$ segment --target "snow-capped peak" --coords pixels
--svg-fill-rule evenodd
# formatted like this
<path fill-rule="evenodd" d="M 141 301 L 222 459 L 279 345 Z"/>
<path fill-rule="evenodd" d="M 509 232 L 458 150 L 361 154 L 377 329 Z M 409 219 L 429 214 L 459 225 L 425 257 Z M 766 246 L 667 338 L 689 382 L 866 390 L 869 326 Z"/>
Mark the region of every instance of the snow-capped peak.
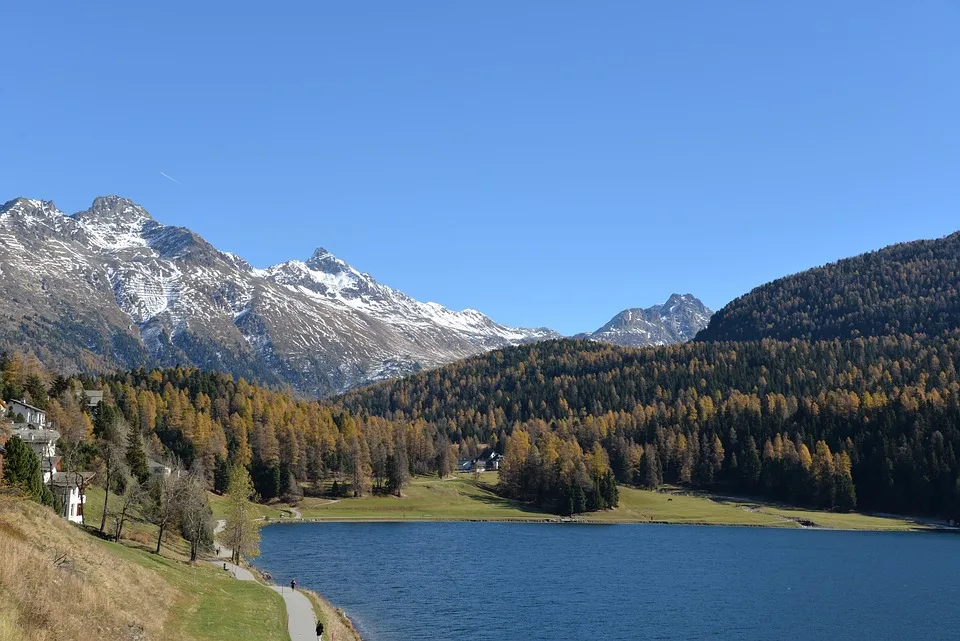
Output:
<path fill-rule="evenodd" d="M 161 227 L 144 208 L 127 199 L 113 195 L 96 198 L 89 209 L 70 216 L 86 234 L 93 243 L 102 248 L 116 250 L 125 248 L 146 246 L 147 243 L 143 236 L 145 230 Z"/>
<path fill-rule="evenodd" d="M 690 294 L 684 295 L 673 293 L 664 304 L 645 308 L 632 308 L 620 312 L 601 328 L 591 334 L 586 334 L 585 338 L 626 346 L 639 347 L 684 342 L 692 339 L 700 329 L 706 327 L 712 313 L 700 300 Z"/>
<path fill-rule="evenodd" d="M 0 219 L 16 218 L 20 224 L 30 227 L 37 224 L 47 224 L 51 222 L 58 223 L 63 219 L 64 215 L 52 201 L 47 201 L 18 197 L 3 204 L 0 208 Z"/>
<path fill-rule="evenodd" d="M 0 311 L 39 321 L 26 330 L 6 337 L 28 349 L 53 351 L 58 362 L 75 362 L 78 368 L 190 364 L 278 384 L 289 383 L 305 394 L 330 394 L 388 376 L 401 375 L 507 345 L 558 336 L 550 331 L 517 329 L 499 325 L 473 308 L 456 312 L 436 303 L 423 303 L 378 282 L 321 247 L 307 261 L 293 260 L 265 269 L 254 269 L 240 257 L 217 250 L 188 229 L 158 224 L 142 206 L 119 196 L 98 197 L 87 210 L 66 217 L 49 202 L 19 198 L 0 207 L 0 297 Z M 65 325 L 46 322 L 59 317 Z"/>

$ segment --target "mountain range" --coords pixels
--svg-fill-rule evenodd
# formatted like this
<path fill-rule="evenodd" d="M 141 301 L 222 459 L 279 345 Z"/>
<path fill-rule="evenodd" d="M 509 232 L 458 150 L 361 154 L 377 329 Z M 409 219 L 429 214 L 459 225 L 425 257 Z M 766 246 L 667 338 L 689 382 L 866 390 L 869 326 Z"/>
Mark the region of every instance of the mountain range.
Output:
<path fill-rule="evenodd" d="M 685 342 L 694 338 L 698 332 L 706 327 L 713 313 L 698 299 L 690 294 L 673 294 L 665 303 L 644 309 L 640 308 L 627 309 L 614 316 L 610 321 L 592 333 L 577 334 L 574 338 L 593 340 L 628 347 L 642 347 L 666 345 Z"/>
<path fill-rule="evenodd" d="M 293 260 L 258 270 L 236 255 L 220 251 L 189 229 L 157 223 L 144 208 L 125 198 L 111 196 L 96 198 L 89 209 L 68 216 L 51 202 L 18 198 L 0 206 L 0 348 L 30 352 L 59 370 L 95 372 L 129 368 L 182 365 L 226 372 L 271 385 L 289 385 L 304 395 L 326 396 L 374 381 L 404 375 L 493 349 L 559 337 L 553 330 L 506 327 L 473 309 L 453 311 L 435 303 L 423 303 L 383 284 L 319 247 L 308 261 Z M 625 345 L 651 345 L 687 340 L 706 324 L 710 312 L 692 296 L 674 296 L 663 307 L 623 312 L 590 337 Z"/>

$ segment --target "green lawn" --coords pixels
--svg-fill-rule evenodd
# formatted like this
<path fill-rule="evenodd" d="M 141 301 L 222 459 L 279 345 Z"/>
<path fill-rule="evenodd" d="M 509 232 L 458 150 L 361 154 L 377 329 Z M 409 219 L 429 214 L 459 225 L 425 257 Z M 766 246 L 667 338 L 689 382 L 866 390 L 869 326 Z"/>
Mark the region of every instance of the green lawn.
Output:
<path fill-rule="evenodd" d="M 154 572 L 171 584 L 180 595 L 180 601 L 172 609 L 172 619 L 166 627 L 166 637 L 172 639 L 189 638 L 205 641 L 289 641 L 286 625 L 286 610 L 281 596 L 258 583 L 238 581 L 213 565 L 203 562 L 194 566 L 119 544 L 103 542 L 112 552 Z"/>
<path fill-rule="evenodd" d="M 281 504 L 272 504 L 268 505 L 252 503 L 254 511 L 260 516 L 270 519 L 288 518 L 293 515 L 286 506 Z M 209 504 L 212 510 L 214 520 L 225 519 L 227 501 L 226 497 L 210 492 L 208 495 Z"/>
<path fill-rule="evenodd" d="M 714 501 L 703 497 L 650 491 L 621 486 L 619 508 L 581 515 L 581 520 L 592 522 L 661 522 L 683 524 L 742 525 L 782 527 L 796 527 L 795 523 L 783 520 L 773 515 L 760 513 L 734 504 Z"/>
<path fill-rule="evenodd" d="M 442 480 L 435 477 L 417 477 L 403 490 L 401 498 L 391 495 L 340 499 L 334 502 L 327 499 L 306 498 L 298 506 L 304 518 L 331 520 L 421 520 L 432 521 L 455 520 L 540 520 L 557 518 L 525 504 L 505 499 L 495 494 L 492 489 L 497 479 L 496 474 L 487 474 L 478 482 L 466 476 Z"/>
<path fill-rule="evenodd" d="M 774 515 L 794 521 L 800 519 L 814 523 L 818 527 L 834 529 L 863 530 L 882 530 L 891 531 L 920 530 L 933 529 L 929 525 L 903 518 L 879 517 L 856 513 L 837 513 L 769 506 L 764 505 L 759 508 L 762 512 Z"/>
<path fill-rule="evenodd" d="M 369 496 L 336 500 L 309 498 L 298 504 L 303 517 L 308 519 L 341 521 L 356 520 L 379 521 L 421 520 L 430 521 L 457 520 L 505 520 L 528 521 L 555 520 L 560 517 L 536 509 L 532 506 L 502 498 L 493 491 L 498 479 L 495 473 L 486 473 L 477 481 L 469 474 L 443 480 L 432 477 L 416 477 L 403 491 L 403 497 L 387 496 Z M 576 519 L 586 522 L 609 523 L 658 523 L 736 525 L 799 528 L 798 520 L 810 521 L 819 527 L 840 529 L 893 530 L 925 529 L 925 526 L 904 519 L 792 509 L 751 500 L 687 493 L 671 488 L 656 492 L 621 486 L 619 508 L 580 515 Z"/>

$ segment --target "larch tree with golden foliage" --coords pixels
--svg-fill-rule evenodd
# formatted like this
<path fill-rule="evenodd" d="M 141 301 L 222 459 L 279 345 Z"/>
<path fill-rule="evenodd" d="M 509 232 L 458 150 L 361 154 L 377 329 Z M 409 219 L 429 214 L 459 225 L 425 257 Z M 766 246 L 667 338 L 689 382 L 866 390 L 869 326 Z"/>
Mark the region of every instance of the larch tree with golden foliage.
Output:
<path fill-rule="evenodd" d="M 257 518 L 251 502 L 255 494 L 254 486 L 248 471 L 243 466 L 236 466 L 231 470 L 230 481 L 227 493 L 227 509 L 224 529 L 221 536 L 222 543 L 232 550 L 232 561 L 237 564 L 244 558 L 252 558 L 259 555 L 260 533 L 259 528 L 256 522 Z"/>

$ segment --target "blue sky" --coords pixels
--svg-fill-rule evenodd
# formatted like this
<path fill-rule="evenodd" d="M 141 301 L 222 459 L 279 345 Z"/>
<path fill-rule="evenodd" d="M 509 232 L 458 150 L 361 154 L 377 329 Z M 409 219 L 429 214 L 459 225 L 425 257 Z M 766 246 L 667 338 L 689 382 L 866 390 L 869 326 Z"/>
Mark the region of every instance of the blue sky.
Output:
<path fill-rule="evenodd" d="M 21 195 L 52 200 L 67 213 L 86 208 L 95 196 L 117 192 L 146 206 L 160 222 L 189 226 L 217 245 L 262 266 L 309 255 L 320 245 L 395 288 L 455 308 L 474 307 L 507 324 L 553 327 L 565 333 L 595 329 L 623 308 L 661 303 L 672 291 L 695 293 L 714 309 L 771 278 L 898 241 L 945 235 L 960 228 L 960 5 L 949 0 L 902 2 L 455 2 L 264 3 L 6 3 L 0 11 L 6 39 L 0 67 L 0 201 Z"/>

